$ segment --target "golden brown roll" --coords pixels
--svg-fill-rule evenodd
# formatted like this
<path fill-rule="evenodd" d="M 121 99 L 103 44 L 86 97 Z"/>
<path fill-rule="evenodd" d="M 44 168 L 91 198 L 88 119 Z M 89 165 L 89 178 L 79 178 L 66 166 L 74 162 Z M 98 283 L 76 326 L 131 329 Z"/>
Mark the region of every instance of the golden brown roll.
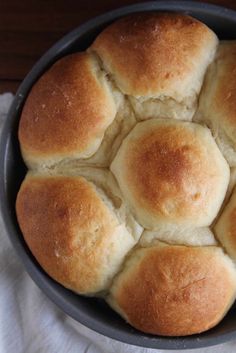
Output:
<path fill-rule="evenodd" d="M 112 92 L 103 72 L 102 72 L 93 56 L 85 53 L 76 53 L 65 57 L 56 62 L 50 69 L 43 74 L 33 87 L 27 99 L 22 112 L 19 128 L 19 138 L 22 154 L 27 165 L 32 168 L 50 166 L 64 159 L 79 158 L 87 158 L 95 153 L 101 143 L 105 131 L 114 119 L 117 111 L 115 102 Z"/>
<path fill-rule="evenodd" d="M 53 278 L 64 286 L 78 293 L 90 295 L 106 289 L 114 275 L 119 269 L 124 257 L 137 240 L 134 235 L 126 227 L 125 223 L 119 219 L 112 204 L 102 191 L 81 177 L 31 175 L 29 174 L 24 181 L 17 196 L 16 208 L 18 221 L 26 242 L 35 257 L 44 270 Z"/>
<path fill-rule="evenodd" d="M 235 299 L 236 293 L 236 274 L 233 262 L 217 247 L 199 247 L 167 246 L 160 242 L 157 246 L 135 250 L 128 259 L 123 270 L 115 279 L 112 286 L 109 301 L 113 308 L 121 314 L 131 325 L 144 332 L 154 334 L 169 336 L 179 336 L 195 334 L 209 329 L 218 323 L 227 312 Z"/>
<path fill-rule="evenodd" d="M 23 158 L 29 170 L 19 190 L 16 202 L 16 214 L 22 234 L 32 254 L 46 273 L 63 286 L 79 294 L 103 298 L 134 327 L 147 333 L 172 336 L 190 335 L 208 330 L 219 322 L 230 308 L 236 296 L 236 267 L 225 251 L 236 261 L 236 186 L 236 85 L 236 41 L 221 42 L 219 48 L 216 34 L 200 21 L 184 14 L 158 12 L 134 13 L 118 20 L 102 31 L 86 52 L 70 54 L 54 63 L 35 83 L 26 100 L 20 118 L 18 136 Z M 196 112 L 201 89 L 200 106 Z M 193 123 L 189 121 L 195 112 Z"/>
<path fill-rule="evenodd" d="M 200 97 L 199 109 L 195 119 L 205 122 L 212 130 L 215 136 L 221 150 L 231 166 L 236 166 L 236 41 L 221 41 L 214 62 L 209 67 Z"/>
<path fill-rule="evenodd" d="M 222 213 L 217 221 L 216 225 L 215 225 L 214 229 L 216 236 L 219 240 L 227 252 L 235 262 L 236 260 L 236 188 L 234 188 L 234 190 L 227 204 L 224 208 Z"/>
<path fill-rule="evenodd" d="M 113 23 L 98 35 L 90 50 L 95 51 L 102 61 L 105 69 L 110 75 L 112 79 L 124 94 L 129 95 L 134 110 L 139 119 L 159 117 L 168 117 L 187 120 L 191 118 L 196 108 L 197 95 L 200 90 L 206 68 L 213 59 L 218 41 L 216 35 L 205 25 L 192 17 L 175 13 L 153 13 L 132 14 Z"/>
<path fill-rule="evenodd" d="M 211 134 L 210 130 L 198 124 L 173 120 L 154 119 L 138 123 L 128 136 L 123 142 L 116 156 L 111 165 L 111 170 L 114 174 L 124 195 L 140 224 L 147 229 L 154 229 L 159 226 L 168 224 L 195 227 L 201 227 L 210 225 L 218 213 L 226 192 L 229 180 L 229 167 L 219 150 Z"/>

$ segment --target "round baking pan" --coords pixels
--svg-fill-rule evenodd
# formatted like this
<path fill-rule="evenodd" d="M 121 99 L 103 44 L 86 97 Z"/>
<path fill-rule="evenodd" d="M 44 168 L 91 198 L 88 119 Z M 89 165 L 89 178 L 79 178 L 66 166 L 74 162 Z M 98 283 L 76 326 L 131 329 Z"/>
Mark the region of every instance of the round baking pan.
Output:
<path fill-rule="evenodd" d="M 18 190 L 26 172 L 20 153 L 17 137 L 17 131 L 19 119 L 24 102 L 30 89 L 39 76 L 54 62 L 59 58 L 69 53 L 83 50 L 87 48 L 101 30 L 114 20 L 129 13 L 161 10 L 176 11 L 192 15 L 205 23 L 215 31 L 220 39 L 236 39 L 236 12 L 217 6 L 189 1 L 156 1 L 137 4 L 112 11 L 93 19 L 82 25 L 64 37 L 51 48 L 36 64 L 22 83 L 14 99 L 5 124 L 1 138 L 0 155 L 0 196 L 2 212 L 8 234 L 14 247 L 30 276 L 46 295 L 63 311 L 84 325 L 102 334 L 126 343 L 146 347 L 164 349 L 183 349 L 196 348 L 218 344 L 236 338 L 236 310 L 234 306 L 221 323 L 214 328 L 202 334 L 185 337 L 164 337 L 147 335 L 136 330 L 128 324 L 112 310 L 101 300 L 93 298 L 87 298 L 77 295 L 61 286 L 50 278 L 40 267 L 37 262 L 31 254 L 24 241 L 17 223 L 15 211 L 15 201 Z"/>

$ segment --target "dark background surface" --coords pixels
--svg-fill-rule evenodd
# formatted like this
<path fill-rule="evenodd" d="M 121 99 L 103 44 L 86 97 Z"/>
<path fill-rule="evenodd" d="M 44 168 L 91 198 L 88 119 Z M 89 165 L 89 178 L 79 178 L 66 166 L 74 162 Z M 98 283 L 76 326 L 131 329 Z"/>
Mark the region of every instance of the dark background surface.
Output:
<path fill-rule="evenodd" d="M 12 106 L 11 111 L 6 122 L 4 133 L 1 138 L 0 155 L 0 186 L 0 194 L 3 216 L 7 226 L 7 231 L 16 250 L 27 270 L 39 287 L 64 311 L 75 319 L 94 330 L 117 339 L 122 339 L 126 342 L 156 348 L 181 349 L 206 346 L 223 342 L 235 338 L 236 323 L 235 318 L 235 307 L 217 327 L 205 333 L 196 336 L 177 338 L 167 338 L 153 337 L 148 340 L 146 335 L 139 333 L 129 326 L 110 309 L 96 300 L 79 296 L 59 285 L 49 278 L 38 265 L 26 246 L 20 234 L 15 215 L 15 197 L 25 172 L 16 136 L 18 122 L 25 96 L 39 73 L 43 72 L 46 58 L 44 56 L 44 62 L 42 61 L 24 83 Z M 26 1 L 22 4 L 4 4 L 0 1 L 0 87 L 2 91 L 15 90 L 26 73 L 48 47 L 66 32 L 77 26 L 89 18 L 108 10 L 126 4 L 131 4 L 133 1 L 110 1 L 105 3 L 101 1 L 97 4 L 92 5 L 92 1 L 88 0 L 86 5 L 79 3 L 72 5 L 69 0 L 55 3 L 41 1 L 36 4 L 26 7 Z M 224 14 L 207 15 L 208 20 L 205 22 L 214 27 L 223 38 L 221 27 L 226 30 L 225 38 L 231 36 L 236 38 L 235 29 L 236 19 L 224 19 Z M 211 1 L 215 3 L 219 3 L 230 6 L 236 9 L 236 1 Z M 78 44 L 74 38 L 74 49 L 77 50 Z M 193 12 L 198 16 L 199 11 Z M 64 48 L 65 42 L 60 45 Z M 87 9 L 91 7 L 91 12 Z"/>
<path fill-rule="evenodd" d="M 84 1 L 64 0 L 55 1 L 49 0 L 20 0 L 0 0 L 0 93 L 8 91 L 15 92 L 22 80 L 41 55 L 65 34 L 87 20 L 104 12 L 123 6 L 132 4 L 138 2 L 146 2 L 143 0 L 88 0 Z M 236 10 L 236 0 L 209 0 L 205 2 L 221 5 Z"/>

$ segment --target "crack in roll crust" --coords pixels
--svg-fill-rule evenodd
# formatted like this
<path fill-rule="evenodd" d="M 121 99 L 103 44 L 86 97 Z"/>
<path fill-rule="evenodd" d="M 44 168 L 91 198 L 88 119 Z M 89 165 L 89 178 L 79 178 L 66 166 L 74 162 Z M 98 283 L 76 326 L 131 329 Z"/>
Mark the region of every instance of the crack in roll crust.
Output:
<path fill-rule="evenodd" d="M 103 30 L 86 52 L 71 54 L 57 61 L 36 82 L 26 100 L 21 116 L 18 135 L 23 158 L 29 169 L 18 193 L 16 204 L 17 218 L 24 238 L 34 256 L 45 271 L 57 282 L 79 294 L 103 297 L 122 316 L 135 327 L 145 332 L 164 335 L 188 335 L 206 330 L 218 323 L 230 307 L 236 295 L 236 271 L 232 262 L 217 246 L 222 245 L 232 258 L 236 258 L 234 247 L 235 193 L 229 198 L 235 185 L 235 168 L 230 169 L 223 156 L 234 166 L 234 102 L 235 80 L 229 80 L 230 70 L 234 76 L 235 41 L 221 43 L 214 59 L 218 43 L 217 36 L 204 24 L 189 16 L 173 13 L 152 13 L 134 14 L 118 20 Z M 200 107 L 194 117 L 194 123 L 190 122 L 197 107 L 197 100 L 206 70 L 209 70 L 201 94 Z M 213 109 L 206 104 L 205 97 L 210 97 Z M 211 127 L 214 136 L 204 123 Z M 214 97 L 217 91 L 217 105 Z M 227 96 L 222 100 L 224 91 Z"/>
<path fill-rule="evenodd" d="M 138 243 L 143 247 L 148 247 L 160 241 L 170 244 L 174 245 L 174 244 L 178 245 L 195 246 L 209 246 L 218 245 L 213 233 L 211 229 L 207 227 L 202 227 L 198 228 L 190 227 L 177 226 L 163 224 L 158 226 L 155 230 L 156 231 L 144 230 Z"/>

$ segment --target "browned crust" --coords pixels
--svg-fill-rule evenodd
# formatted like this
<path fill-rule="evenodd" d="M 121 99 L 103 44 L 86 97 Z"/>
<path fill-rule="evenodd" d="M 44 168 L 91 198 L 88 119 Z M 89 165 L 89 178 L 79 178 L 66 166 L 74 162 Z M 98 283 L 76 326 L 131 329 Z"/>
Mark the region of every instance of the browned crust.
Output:
<path fill-rule="evenodd" d="M 208 84 L 213 87 L 206 87 L 204 93 L 208 99 L 208 106 L 209 112 L 205 112 L 208 114 L 212 111 L 212 120 L 216 114 L 218 118 L 219 124 L 226 132 L 229 137 L 233 136 L 236 129 L 236 41 L 225 41 L 220 44 L 216 59 L 215 65 L 216 65 L 215 72 L 213 66 L 212 72 L 211 79 Z M 231 125 L 234 130 L 230 134 L 230 129 Z M 210 88 L 210 97 L 207 96 L 209 88 Z M 236 144 L 236 138 L 234 137 L 234 141 Z M 224 127 L 224 123 L 226 124 Z"/>
<path fill-rule="evenodd" d="M 57 281 L 69 288 L 80 293 L 92 293 L 104 288 L 107 283 L 107 274 L 110 270 L 113 251 L 115 251 L 114 244 L 122 235 L 122 228 L 120 234 L 116 231 L 119 225 L 117 219 L 102 201 L 96 192 L 94 186 L 81 177 L 32 177 L 28 176 L 23 183 L 17 197 L 16 208 L 18 221 L 26 242 L 35 257 L 44 270 Z"/>
<path fill-rule="evenodd" d="M 205 226 L 212 222 L 220 206 L 226 191 L 228 181 L 229 171 L 227 164 L 221 155 L 208 129 L 196 124 L 161 120 L 150 120 L 138 124 L 124 142 L 113 163 L 111 168 L 117 178 L 123 193 L 129 198 L 132 205 L 138 209 L 139 213 L 146 212 L 152 217 L 156 217 L 156 222 L 189 223 Z M 147 228 L 151 227 L 146 223 Z M 126 192 L 130 193 L 129 197 Z"/>
<path fill-rule="evenodd" d="M 161 94 L 166 92 L 166 89 L 178 89 L 182 84 L 197 67 L 208 49 L 208 44 L 212 42 L 216 42 L 215 34 L 204 24 L 193 18 L 185 15 L 174 13 L 153 13 L 147 13 L 133 14 L 120 19 L 109 26 L 98 36 L 92 46 L 92 49 L 96 51 L 103 61 L 105 66 L 114 76 L 118 84 L 124 93 L 136 96 L 154 94 Z"/>
<path fill-rule="evenodd" d="M 19 128 L 19 137 L 20 143 L 24 156 L 28 159 L 44 157 L 49 158 L 54 156 L 69 157 L 85 151 L 90 148 L 96 138 L 101 138 L 106 128 L 113 119 L 115 115 L 115 104 L 111 94 L 103 81 L 99 81 L 92 58 L 87 53 L 78 53 L 64 57 L 57 62 L 46 72 L 41 77 L 33 87 L 27 99 L 22 112 Z"/>
<path fill-rule="evenodd" d="M 233 259 L 235 262 L 236 260 L 236 188 L 235 188 L 232 194 L 228 203 L 227 203 L 214 228 L 215 233 L 218 239 L 229 254 Z"/>
<path fill-rule="evenodd" d="M 233 265 L 219 248 L 209 247 L 201 247 L 191 248 L 180 246 L 167 246 L 163 247 L 155 247 L 136 251 L 136 260 L 131 259 L 124 272 L 120 274 L 112 289 L 112 299 L 129 322 L 136 328 L 148 333 L 171 336 L 178 336 L 189 335 L 202 332 L 209 329 L 218 323 L 226 313 L 235 298 L 236 284 L 236 277 Z"/>

